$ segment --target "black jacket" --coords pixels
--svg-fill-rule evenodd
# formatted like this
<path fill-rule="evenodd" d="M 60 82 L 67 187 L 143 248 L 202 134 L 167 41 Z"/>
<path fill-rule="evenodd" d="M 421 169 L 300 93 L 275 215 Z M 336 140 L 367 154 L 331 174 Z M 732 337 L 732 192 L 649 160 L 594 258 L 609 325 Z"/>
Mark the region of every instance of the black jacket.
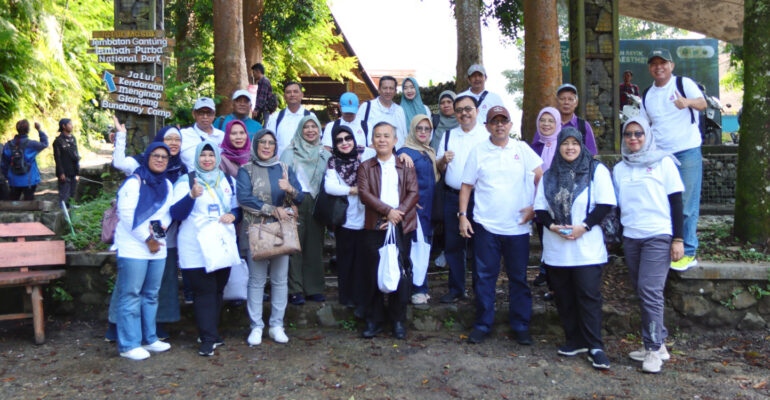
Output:
<path fill-rule="evenodd" d="M 63 174 L 70 177 L 75 176 L 79 174 L 79 162 L 80 158 L 75 137 L 71 135 L 66 136 L 61 134 L 54 140 L 53 145 L 54 156 L 56 167 L 56 175 L 59 176 Z"/>

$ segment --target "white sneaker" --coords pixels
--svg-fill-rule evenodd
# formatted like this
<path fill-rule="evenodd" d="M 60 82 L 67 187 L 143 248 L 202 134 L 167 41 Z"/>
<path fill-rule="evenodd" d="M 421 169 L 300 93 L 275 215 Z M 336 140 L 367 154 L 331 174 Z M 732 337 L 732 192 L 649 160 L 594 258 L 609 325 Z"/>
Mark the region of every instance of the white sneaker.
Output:
<path fill-rule="evenodd" d="M 643 346 L 641 349 L 634 351 L 630 352 L 629 355 L 630 358 L 636 361 L 641 361 L 641 362 L 645 361 L 647 352 L 648 352 Z M 665 344 L 662 344 L 657 352 L 659 357 L 662 361 L 667 361 L 670 359 L 670 355 L 667 350 Z"/>
<path fill-rule="evenodd" d="M 282 327 L 272 327 L 270 328 L 269 329 L 269 337 L 278 343 L 286 343 L 290 340 L 289 339 L 285 333 L 284 328 Z"/>
<path fill-rule="evenodd" d="M 445 253 L 442 251 L 440 255 L 434 260 L 434 264 L 438 267 L 443 268 L 447 265 L 447 262 L 445 257 Z"/>
<path fill-rule="evenodd" d="M 428 301 L 430 297 L 429 295 L 422 293 L 417 293 L 411 296 L 411 300 L 412 304 L 417 305 L 423 305 L 428 304 Z"/>
<path fill-rule="evenodd" d="M 150 353 L 142 347 L 138 347 L 125 352 L 121 352 L 119 356 L 133 360 L 142 360 L 146 359 L 150 357 Z"/>
<path fill-rule="evenodd" d="M 652 373 L 659 373 L 661 369 L 663 362 L 659 354 L 659 352 L 655 351 L 647 351 L 643 362 L 642 367 L 643 372 Z"/>
<path fill-rule="evenodd" d="M 171 346 L 169 343 L 164 342 L 160 340 L 158 340 L 153 343 L 148 345 L 143 345 L 142 348 L 148 351 L 155 352 L 163 352 L 169 350 Z"/>
<path fill-rule="evenodd" d="M 253 328 L 250 333 L 247 339 L 247 343 L 251 346 L 256 346 L 261 344 L 262 340 L 262 335 L 263 331 L 262 328 Z"/>

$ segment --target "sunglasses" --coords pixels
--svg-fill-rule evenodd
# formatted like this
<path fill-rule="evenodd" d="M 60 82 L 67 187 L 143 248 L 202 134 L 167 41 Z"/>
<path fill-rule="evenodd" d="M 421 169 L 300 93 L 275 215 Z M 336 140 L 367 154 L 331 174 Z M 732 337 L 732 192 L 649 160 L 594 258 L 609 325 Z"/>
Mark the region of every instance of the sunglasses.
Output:
<path fill-rule="evenodd" d="M 645 135 L 644 131 L 624 131 L 623 133 L 623 137 L 625 138 L 629 138 L 632 136 L 633 136 L 638 139 L 644 136 Z"/>
<path fill-rule="evenodd" d="M 431 128 L 428 126 L 417 126 L 415 129 L 415 131 L 420 132 L 431 132 Z"/>
<path fill-rule="evenodd" d="M 470 113 L 475 110 L 475 107 L 467 106 L 465 107 L 458 107 L 454 109 L 455 113 L 458 114 L 462 114 L 463 112 L 468 113 Z"/>
<path fill-rule="evenodd" d="M 339 144 L 343 142 L 353 142 L 354 140 L 353 136 L 349 135 L 345 135 L 345 136 L 335 138 L 335 144 Z"/>

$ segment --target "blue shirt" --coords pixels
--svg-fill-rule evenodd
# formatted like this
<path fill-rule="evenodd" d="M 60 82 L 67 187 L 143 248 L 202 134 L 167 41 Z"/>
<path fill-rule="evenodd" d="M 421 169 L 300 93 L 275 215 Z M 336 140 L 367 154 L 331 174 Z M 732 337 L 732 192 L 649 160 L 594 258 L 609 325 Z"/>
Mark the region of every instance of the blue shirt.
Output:
<path fill-rule="evenodd" d="M 432 208 L 434 189 L 436 182 L 432 160 L 427 154 L 411 148 L 403 147 L 397 151 L 397 155 L 406 154 L 411 157 L 414 162 L 418 184 L 418 193 L 419 195 L 418 204 L 421 208 L 416 209 L 425 235 L 430 236 L 432 231 L 430 224 Z"/>
<path fill-rule="evenodd" d="M 38 131 L 40 140 L 38 141 L 30 140 L 27 135 L 20 138 L 20 145 L 25 146 L 25 152 L 24 150 L 25 159 L 29 166 L 29 171 L 23 175 L 16 175 L 11 171 L 10 167 L 12 152 L 12 143 L 18 139 L 18 135 L 4 145 L 2 153 L 2 161 L 0 164 L 0 169 L 7 178 L 10 187 L 28 187 L 37 185 L 41 180 L 40 173 L 36 161 L 36 155 L 48 146 L 48 136 L 42 131 Z"/>
<path fill-rule="evenodd" d="M 262 129 L 262 125 L 255 120 L 247 116 L 248 117 L 239 120 L 246 125 L 246 129 L 250 140 L 256 132 Z M 224 117 L 220 116 L 214 121 L 213 126 L 218 129 L 224 131 L 227 124 L 233 120 L 237 118 L 232 113 Z"/>

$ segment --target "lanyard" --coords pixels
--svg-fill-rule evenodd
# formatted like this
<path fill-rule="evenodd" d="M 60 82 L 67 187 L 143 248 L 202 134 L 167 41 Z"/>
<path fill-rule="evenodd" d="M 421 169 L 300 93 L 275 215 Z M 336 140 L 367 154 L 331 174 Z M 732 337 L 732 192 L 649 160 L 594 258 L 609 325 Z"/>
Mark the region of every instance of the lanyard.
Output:
<path fill-rule="evenodd" d="M 216 195 L 208 184 L 207 182 L 203 181 L 203 183 L 210 194 L 214 200 L 215 200 L 219 203 L 224 207 L 224 204 L 222 204 L 222 199 L 221 199 Z M 213 188 L 217 188 L 221 177 L 221 173 L 219 176 L 218 174 L 217 180 Z"/>

